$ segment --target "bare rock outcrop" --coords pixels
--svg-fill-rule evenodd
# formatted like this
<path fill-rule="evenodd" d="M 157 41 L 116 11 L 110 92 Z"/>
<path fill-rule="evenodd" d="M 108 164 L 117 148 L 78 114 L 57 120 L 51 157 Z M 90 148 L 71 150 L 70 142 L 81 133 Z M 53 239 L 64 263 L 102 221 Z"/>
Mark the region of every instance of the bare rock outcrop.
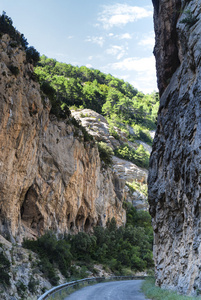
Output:
<path fill-rule="evenodd" d="M 150 211 L 153 219 L 154 235 L 154 256 L 156 267 L 156 279 L 159 286 L 171 288 L 185 294 L 198 295 L 201 290 L 201 266 L 200 262 L 201 248 L 200 216 L 201 172 L 201 111 L 200 106 L 201 84 L 201 67 L 200 63 L 201 55 L 201 23 L 200 14 L 201 10 L 200 1 L 194 0 L 190 1 L 180 0 L 163 0 L 159 1 L 153 0 L 156 38 L 155 52 L 158 78 L 158 84 L 161 96 L 157 128 L 150 161 L 150 169 L 148 178 Z"/>
<path fill-rule="evenodd" d="M 94 137 L 96 141 L 103 141 L 106 143 L 113 149 L 119 146 L 120 146 L 120 142 L 116 139 L 110 134 L 109 125 L 107 121 L 103 116 L 96 112 L 90 109 L 84 109 L 82 110 L 72 111 L 72 114 L 75 118 L 80 120 L 82 124 L 82 126 L 86 127 L 87 131 Z M 115 127 L 116 132 L 119 136 L 119 140 L 120 138 L 122 142 L 128 142 L 128 140 L 126 136 L 126 133 L 120 130 L 119 128 Z"/>
<path fill-rule="evenodd" d="M 94 111 L 90 109 L 81 109 L 83 110 L 72 111 L 72 115 L 81 122 L 82 126 L 84 126 L 89 133 L 93 136 L 96 141 L 103 141 L 114 150 L 122 144 L 127 143 L 132 147 L 137 148 L 141 143 L 145 149 L 151 152 L 151 146 L 141 141 L 136 141 L 135 143 L 128 141 L 127 134 L 116 127 L 113 128 L 118 136 L 118 139 L 111 135 L 108 122 L 103 116 Z M 125 201 L 132 203 L 132 205 L 138 209 L 148 210 L 148 205 L 147 196 L 143 195 L 137 188 L 134 192 L 125 184 L 128 183 L 136 182 L 138 183 L 147 184 L 148 170 L 139 167 L 133 163 L 124 159 L 113 156 L 113 170 L 116 175 L 120 181 L 120 189 L 123 193 Z M 134 132 L 131 133 L 134 135 Z"/>
<path fill-rule="evenodd" d="M 122 206 L 123 194 L 120 188 L 121 183 L 115 173 L 110 169 L 102 169 L 97 146 L 92 142 L 84 142 L 82 132 L 73 126 L 70 117 L 65 120 L 58 120 L 49 115 L 50 107 L 48 99 L 41 95 L 39 85 L 34 79 L 32 65 L 26 62 L 26 55 L 23 49 L 15 45 L 6 33 L 0 40 L 0 170 L 0 233 L 14 241 L 20 242 L 24 236 L 37 236 L 49 229 L 62 234 L 69 231 L 74 232 L 81 230 L 89 231 L 96 223 L 104 226 L 108 218 L 115 217 L 119 226 L 125 223 L 125 212 Z"/>

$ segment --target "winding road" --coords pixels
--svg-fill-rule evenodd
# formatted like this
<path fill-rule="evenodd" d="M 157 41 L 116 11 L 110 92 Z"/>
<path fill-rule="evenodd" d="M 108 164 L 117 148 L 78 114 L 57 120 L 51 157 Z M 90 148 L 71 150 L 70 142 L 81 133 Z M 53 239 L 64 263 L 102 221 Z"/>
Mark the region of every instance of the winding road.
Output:
<path fill-rule="evenodd" d="M 141 291 L 140 291 L 143 280 L 128 280 L 126 281 L 119 281 L 102 283 L 96 284 L 92 286 L 88 286 L 77 291 L 73 293 L 69 296 L 64 299 L 67 300 L 148 300 Z"/>

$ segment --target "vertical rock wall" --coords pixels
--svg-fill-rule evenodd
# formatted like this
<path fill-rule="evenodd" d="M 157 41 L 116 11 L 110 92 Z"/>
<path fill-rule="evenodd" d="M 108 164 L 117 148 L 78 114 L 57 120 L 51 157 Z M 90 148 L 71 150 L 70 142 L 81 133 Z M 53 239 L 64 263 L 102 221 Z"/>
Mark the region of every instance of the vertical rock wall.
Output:
<path fill-rule="evenodd" d="M 157 129 L 150 161 L 150 169 L 148 178 L 150 211 L 153 219 L 154 235 L 154 256 L 156 267 L 156 281 L 159 286 L 171 288 L 185 294 L 198 295 L 201 290 L 201 165 L 201 17 L 201 0 L 186 1 L 182 0 L 153 0 L 154 8 L 154 18 L 156 37 L 155 53 L 157 70 L 158 84 L 161 97 Z"/>
<path fill-rule="evenodd" d="M 0 177 L 0 234 L 20 242 L 24 236 L 37 236 L 50 229 L 57 233 L 76 232 L 83 230 L 88 231 L 95 225 L 105 225 L 109 218 L 115 217 L 118 225 L 125 224 L 125 212 L 122 207 L 123 197 L 123 188 L 119 179 L 110 169 L 102 169 L 97 147 L 92 143 L 84 143 L 82 132 L 71 124 L 70 119 L 61 121 L 49 116 L 50 109 L 48 100 L 41 98 L 39 84 L 33 79 L 33 67 L 26 62 L 26 55 L 23 49 L 15 44 L 6 33 L 1 37 L 0 44 Z"/>

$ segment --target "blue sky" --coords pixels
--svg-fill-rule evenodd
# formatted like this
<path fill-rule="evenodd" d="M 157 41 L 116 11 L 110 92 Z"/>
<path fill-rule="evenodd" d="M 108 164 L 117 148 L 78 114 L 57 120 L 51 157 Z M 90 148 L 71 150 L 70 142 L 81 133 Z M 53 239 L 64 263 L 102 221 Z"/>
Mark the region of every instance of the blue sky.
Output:
<path fill-rule="evenodd" d="M 79 66 L 84 65 L 100 70 L 105 73 L 109 73 L 130 83 L 139 90 L 145 93 L 150 93 L 157 89 L 155 70 L 155 60 L 152 53 L 154 44 L 153 17 L 152 0 L 66 0 L 0 0 L 1 12 L 4 11 L 12 18 L 13 24 L 20 32 L 24 34 L 28 41 L 30 46 L 34 46 L 40 53 L 57 60 Z"/>

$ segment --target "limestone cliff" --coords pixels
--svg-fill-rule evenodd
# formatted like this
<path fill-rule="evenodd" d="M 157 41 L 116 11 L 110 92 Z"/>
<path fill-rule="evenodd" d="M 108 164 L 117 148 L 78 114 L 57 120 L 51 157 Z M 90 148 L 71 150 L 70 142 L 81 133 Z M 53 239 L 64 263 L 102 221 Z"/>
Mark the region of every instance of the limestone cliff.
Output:
<path fill-rule="evenodd" d="M 123 195 L 121 188 L 121 182 L 116 174 L 110 169 L 102 169 L 97 146 L 92 142 L 84 142 L 82 131 L 72 125 L 71 116 L 65 120 L 59 120 L 50 114 L 50 105 L 48 99 L 41 95 L 39 85 L 34 79 L 32 65 L 26 62 L 25 52 L 10 39 L 9 35 L 5 34 L 0 41 L 0 174 L 0 233 L 14 241 L 20 242 L 24 236 L 36 236 L 49 229 L 62 234 L 69 231 L 74 232 L 81 230 L 89 231 L 93 225 L 100 224 L 104 225 L 109 218 L 115 217 L 118 225 L 125 224 L 125 212 L 122 207 Z"/>
<path fill-rule="evenodd" d="M 201 55 L 201 21 L 200 17 L 201 7 L 200 1 L 196 0 L 189 1 L 185 0 L 153 0 L 154 8 L 154 18 L 156 38 L 155 52 L 159 90 L 161 96 L 157 128 L 150 161 L 150 170 L 148 179 L 150 211 L 153 219 L 154 233 L 154 255 L 156 266 L 156 277 L 158 285 L 176 290 L 182 293 L 195 295 L 201 292 L 201 268 L 200 259 L 201 253 L 200 210 L 201 206 L 200 199 L 201 191 L 200 187 L 201 181 L 201 110 L 200 106 L 201 84 L 201 67 L 200 63 Z"/>
<path fill-rule="evenodd" d="M 142 185 L 147 191 L 147 181 L 148 171 L 140 167 L 129 161 L 113 156 L 113 165 L 112 167 L 114 172 L 119 179 L 121 184 L 120 190 L 121 190 L 123 194 L 123 198 L 128 202 L 132 204 L 136 209 L 148 210 L 147 193 L 143 194 L 141 190 Z M 109 125 L 106 119 L 101 115 L 94 111 L 90 109 L 81 109 L 76 111 L 72 111 L 72 115 L 77 119 L 80 120 L 82 124 L 86 129 L 94 138 L 97 141 L 103 141 L 110 147 L 114 150 L 115 148 L 120 146 L 123 143 L 128 143 L 131 147 L 136 148 L 142 143 L 144 148 L 150 150 L 151 146 L 139 140 L 134 143 L 129 141 L 125 132 L 120 130 L 119 128 L 115 127 L 116 132 L 120 138 L 116 139 L 110 134 Z M 132 183 L 135 185 L 135 189 L 129 187 Z"/>

